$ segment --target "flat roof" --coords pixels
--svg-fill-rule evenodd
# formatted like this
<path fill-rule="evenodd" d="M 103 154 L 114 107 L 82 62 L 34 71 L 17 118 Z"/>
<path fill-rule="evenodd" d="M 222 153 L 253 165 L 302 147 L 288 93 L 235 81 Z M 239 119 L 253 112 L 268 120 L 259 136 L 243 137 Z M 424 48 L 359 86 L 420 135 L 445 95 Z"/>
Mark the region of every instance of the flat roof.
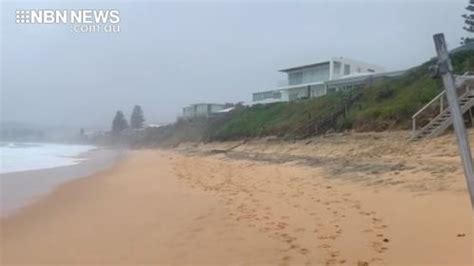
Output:
<path fill-rule="evenodd" d="M 328 64 L 332 61 L 340 61 L 338 60 L 354 62 L 352 63 L 364 64 L 368 66 L 379 68 L 383 68 L 384 67 L 380 66 L 362 61 L 353 59 L 351 58 L 339 56 L 340 57 L 332 57 L 328 59 L 326 58 L 325 60 L 314 63 L 309 64 L 299 65 L 278 70 L 280 72 L 284 72 L 284 73 L 296 70 L 312 67 Z"/>
<path fill-rule="evenodd" d="M 277 71 L 282 72 L 287 72 L 296 70 L 305 68 L 318 66 L 328 64 L 330 63 L 330 60 L 326 60 L 321 62 L 309 64 L 304 65 L 294 66 L 292 67 L 279 70 Z"/>
<path fill-rule="evenodd" d="M 219 105 L 223 106 L 226 104 L 214 103 L 194 103 L 196 104 L 191 104 L 185 107 L 189 107 L 199 105 Z"/>

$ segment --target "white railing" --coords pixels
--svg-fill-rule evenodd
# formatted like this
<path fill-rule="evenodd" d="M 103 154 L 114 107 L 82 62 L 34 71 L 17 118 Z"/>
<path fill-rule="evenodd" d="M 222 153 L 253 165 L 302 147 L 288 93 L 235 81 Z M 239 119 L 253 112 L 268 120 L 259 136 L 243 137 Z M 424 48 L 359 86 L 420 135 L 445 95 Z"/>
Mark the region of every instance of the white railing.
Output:
<path fill-rule="evenodd" d="M 440 110 L 439 113 L 442 113 L 444 109 L 444 102 L 445 90 L 444 90 L 436 96 L 428 103 L 424 106 L 412 116 L 412 137 L 414 137 L 416 133 L 416 126 L 417 128 L 416 118 L 428 108 L 435 103 L 436 103 L 439 101 L 440 106 Z"/>

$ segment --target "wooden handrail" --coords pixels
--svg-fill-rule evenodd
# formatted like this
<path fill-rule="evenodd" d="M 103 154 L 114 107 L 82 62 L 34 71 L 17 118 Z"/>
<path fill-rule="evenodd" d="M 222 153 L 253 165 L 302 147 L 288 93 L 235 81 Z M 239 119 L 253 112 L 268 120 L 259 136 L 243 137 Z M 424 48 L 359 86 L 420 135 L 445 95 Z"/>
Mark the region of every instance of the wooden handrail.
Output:
<path fill-rule="evenodd" d="M 434 103 L 440 100 L 440 113 L 443 111 L 444 105 L 443 101 L 445 93 L 446 93 L 444 89 L 443 91 L 436 96 L 428 103 L 424 106 L 412 116 L 412 137 L 414 137 L 416 133 L 416 125 L 417 127 L 416 121 L 416 117 L 424 111 L 430 106 Z"/>
<path fill-rule="evenodd" d="M 435 97 L 428 103 L 424 106 L 417 112 L 412 116 L 412 119 L 415 119 L 416 117 L 417 116 L 425 110 L 431 105 L 435 102 L 446 93 L 444 89 L 441 93 L 440 93 Z"/>

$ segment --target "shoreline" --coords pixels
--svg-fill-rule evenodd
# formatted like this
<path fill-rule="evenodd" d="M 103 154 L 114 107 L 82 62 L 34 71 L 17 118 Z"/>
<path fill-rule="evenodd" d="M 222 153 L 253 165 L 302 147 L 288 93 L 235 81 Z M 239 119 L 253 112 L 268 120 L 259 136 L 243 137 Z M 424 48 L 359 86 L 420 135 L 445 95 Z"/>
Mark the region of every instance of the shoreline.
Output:
<path fill-rule="evenodd" d="M 320 140 L 318 152 L 306 144 L 248 143 L 235 148 L 235 153 L 219 151 L 236 144 L 222 143 L 182 146 L 172 150 L 134 150 L 129 152 L 126 158 L 108 169 L 65 183 L 42 199 L 24 208 L 17 214 L 0 220 L 3 232 L 0 236 L 4 265 L 21 264 L 169 264 L 178 265 L 194 263 L 206 264 L 325 265 L 416 265 L 436 264 L 451 265 L 471 265 L 473 250 L 472 215 L 462 173 L 451 137 L 438 138 L 429 151 L 425 143 L 417 144 L 409 151 L 394 138 L 388 139 L 359 136 Z M 348 153 L 344 149 L 353 149 L 352 140 L 363 147 L 370 141 L 384 151 L 376 158 L 364 156 L 367 151 L 360 149 L 342 160 L 315 163 L 319 158 Z M 381 163 L 397 159 L 413 160 L 417 167 L 406 162 L 404 167 L 392 168 L 390 164 L 379 167 Z M 349 158 L 373 161 L 371 167 L 352 165 Z M 316 161 L 302 161 L 302 154 L 313 157 Z M 447 148 L 448 154 L 438 155 L 437 148 Z M 344 167 L 351 171 L 333 171 Z M 281 161 L 275 159 L 283 154 Z"/>
<path fill-rule="evenodd" d="M 16 214 L 24 208 L 47 196 L 63 185 L 78 179 L 85 178 L 112 166 L 120 160 L 124 155 L 124 151 L 106 148 L 97 147 L 96 148 L 71 157 L 80 160 L 78 163 L 71 165 L 21 171 L 4 173 L 0 174 L 0 182 L 2 185 L 0 188 L 0 219 Z"/>
<path fill-rule="evenodd" d="M 215 264 L 219 260 L 239 262 L 243 260 L 261 264 L 277 255 L 277 251 L 273 250 L 273 255 L 259 258 L 273 243 L 267 239 L 246 239 L 246 250 L 240 250 L 243 239 L 241 233 L 250 236 L 258 232 L 243 225 L 233 224 L 232 229 L 222 236 L 221 230 L 227 230 L 229 225 L 221 222 L 229 222 L 228 213 L 211 195 L 190 189 L 179 182 L 175 177 L 173 168 L 168 161 L 179 156 L 173 152 L 147 151 L 134 151 L 132 155 L 111 167 L 88 177 L 67 182 L 42 199 L 24 208 L 17 214 L 0 219 L 2 231 L 0 239 L 3 255 L 0 259 L 1 265 L 31 264 L 66 264 L 70 265 L 99 264 L 148 264 L 157 262 L 170 263 L 177 260 L 185 264 L 195 263 L 196 259 L 206 264 Z M 130 165 L 139 166 L 141 173 L 137 186 L 123 187 L 124 181 L 130 182 L 130 171 Z M 216 216 L 220 217 L 212 220 L 210 236 L 193 236 L 208 230 L 209 222 L 205 217 Z M 186 242 L 192 246 L 192 252 L 183 252 L 182 247 Z M 24 252 L 25 244 L 34 246 L 27 254 Z M 159 176 L 159 185 L 147 181 L 155 181 Z M 159 167 L 161 171 L 157 172 L 152 167 Z M 220 243 L 216 244 L 216 236 Z"/>

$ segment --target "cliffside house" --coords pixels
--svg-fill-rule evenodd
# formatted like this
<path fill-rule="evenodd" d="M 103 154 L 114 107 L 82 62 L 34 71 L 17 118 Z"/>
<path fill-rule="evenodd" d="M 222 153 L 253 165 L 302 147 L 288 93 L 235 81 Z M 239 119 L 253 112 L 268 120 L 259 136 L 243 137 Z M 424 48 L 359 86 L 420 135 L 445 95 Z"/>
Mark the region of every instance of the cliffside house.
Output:
<path fill-rule="evenodd" d="M 383 67 L 363 62 L 341 57 L 334 57 L 329 60 L 306 65 L 301 65 L 283 69 L 279 71 L 287 74 L 287 83 L 288 85 L 271 90 L 253 93 L 253 104 L 287 101 L 321 96 L 333 92 L 341 90 L 348 90 L 362 86 L 374 78 L 381 76 L 392 76 L 401 74 L 401 72 L 385 72 Z"/>
<path fill-rule="evenodd" d="M 228 106 L 223 104 L 207 103 L 199 103 L 197 104 L 192 104 L 188 106 L 183 108 L 183 111 L 182 118 L 186 119 L 201 118 L 208 118 L 222 110 L 226 108 L 228 108 Z"/>

